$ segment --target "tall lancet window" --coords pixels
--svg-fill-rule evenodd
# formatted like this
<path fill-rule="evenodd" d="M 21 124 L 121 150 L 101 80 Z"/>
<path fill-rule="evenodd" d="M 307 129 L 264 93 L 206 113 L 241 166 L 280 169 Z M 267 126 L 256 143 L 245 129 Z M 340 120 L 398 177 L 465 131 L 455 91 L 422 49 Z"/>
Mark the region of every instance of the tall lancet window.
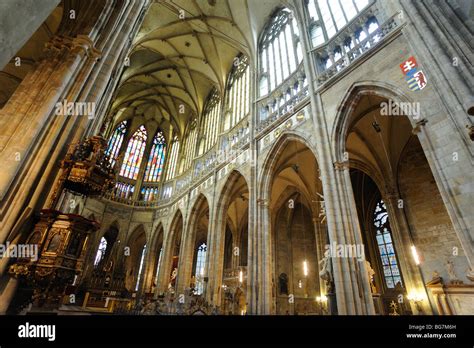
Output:
<path fill-rule="evenodd" d="M 180 174 L 182 173 L 190 167 L 194 158 L 195 154 L 197 138 L 197 125 L 196 120 L 193 120 L 188 131 L 183 144 L 183 158 L 179 161 L 181 161 L 179 173 Z"/>
<path fill-rule="evenodd" d="M 180 147 L 180 143 L 178 137 L 179 136 L 175 136 L 171 144 L 171 149 L 168 163 L 168 167 L 166 175 L 166 180 L 170 180 L 174 178 L 176 173 L 177 168 L 178 158 Z"/>
<path fill-rule="evenodd" d="M 272 17 L 265 30 L 261 39 L 259 58 L 260 62 L 259 77 L 259 84 L 260 96 L 263 96 L 272 91 L 291 75 L 297 68 L 303 58 L 300 36 L 297 24 L 293 14 L 289 9 L 284 8 L 277 11 Z"/>
<path fill-rule="evenodd" d="M 382 264 L 384 277 L 387 288 L 394 288 L 399 281 L 402 285 L 402 281 L 392 237 L 390 226 L 388 213 L 384 201 L 380 200 L 376 205 L 374 212 L 373 221 L 376 233 L 376 239 Z"/>
<path fill-rule="evenodd" d="M 145 174 L 145 182 L 159 182 L 161 178 L 164 165 L 165 161 L 166 147 L 166 141 L 163 133 L 160 129 L 155 136 L 153 140 L 153 144 L 150 153 Z"/>
<path fill-rule="evenodd" d="M 143 125 L 139 127 L 130 140 L 127 147 L 122 165 L 120 172 L 120 175 L 127 178 L 135 180 L 137 179 L 144 152 L 146 145 L 147 135 L 147 131 Z"/>
<path fill-rule="evenodd" d="M 114 166 L 120 151 L 127 128 L 127 121 L 122 121 L 117 127 L 109 140 L 108 145 L 106 151 L 106 153 L 109 157 L 110 163 Z"/>
<path fill-rule="evenodd" d="M 203 244 L 200 244 L 197 250 L 197 255 L 196 264 L 195 275 L 196 283 L 195 294 L 199 295 L 203 293 L 204 285 L 204 273 L 205 265 L 207 250 L 207 246 L 205 243 L 201 243 Z"/>
<path fill-rule="evenodd" d="M 213 89 L 210 93 L 207 100 L 206 105 L 204 109 L 203 118 L 201 125 L 201 135 L 202 139 L 199 147 L 199 153 L 200 155 L 206 152 L 216 143 L 219 127 L 220 101 L 220 97 L 217 89 Z"/>
<path fill-rule="evenodd" d="M 231 72 L 229 75 L 227 99 L 227 110 L 228 110 L 225 127 L 226 130 L 231 128 L 249 113 L 250 102 L 250 69 L 248 69 L 248 58 L 243 55 L 235 58 L 233 67 Z"/>

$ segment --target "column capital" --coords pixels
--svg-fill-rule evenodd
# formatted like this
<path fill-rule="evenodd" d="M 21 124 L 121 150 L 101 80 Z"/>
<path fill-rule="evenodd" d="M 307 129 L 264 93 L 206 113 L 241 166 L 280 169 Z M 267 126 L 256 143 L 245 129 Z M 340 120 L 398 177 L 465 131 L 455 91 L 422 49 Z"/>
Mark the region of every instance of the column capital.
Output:
<path fill-rule="evenodd" d="M 102 52 L 96 48 L 95 49 L 93 41 L 88 37 L 89 36 L 84 35 L 78 35 L 77 37 L 73 39 L 73 51 L 79 51 L 83 50 L 87 55 L 89 58 L 93 58 L 97 59 L 101 57 L 102 56 Z"/>
<path fill-rule="evenodd" d="M 269 200 L 267 199 L 262 198 L 258 198 L 257 200 L 257 204 L 260 206 L 264 206 L 268 207 L 269 205 Z"/>
<path fill-rule="evenodd" d="M 47 59 L 55 58 L 55 57 L 59 58 L 63 57 L 69 53 L 84 54 L 91 58 L 98 58 L 101 56 L 101 52 L 95 48 L 93 43 L 91 39 L 84 35 L 78 35 L 77 37 L 73 38 L 65 36 L 56 35 L 49 40 L 45 45 L 44 53 Z"/>
<path fill-rule="evenodd" d="M 337 161 L 333 163 L 335 170 L 339 171 L 348 170 L 349 168 L 349 161 Z"/>

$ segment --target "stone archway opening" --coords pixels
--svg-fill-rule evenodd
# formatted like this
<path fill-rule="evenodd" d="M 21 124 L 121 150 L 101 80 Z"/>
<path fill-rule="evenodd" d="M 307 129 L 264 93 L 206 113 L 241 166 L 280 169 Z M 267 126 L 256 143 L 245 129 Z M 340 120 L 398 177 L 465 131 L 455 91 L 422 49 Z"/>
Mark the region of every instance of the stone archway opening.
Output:
<path fill-rule="evenodd" d="M 230 175 L 223 192 L 221 196 L 220 204 L 222 215 L 222 220 L 219 229 L 221 238 L 219 259 L 220 271 L 217 276 L 220 278 L 219 285 L 219 298 L 221 313 L 229 315 L 244 315 L 247 311 L 247 278 L 248 236 L 249 192 L 248 184 L 243 176 L 239 173 L 235 171 Z"/>
<path fill-rule="evenodd" d="M 412 121 L 417 122 L 421 116 L 417 103 L 406 103 L 367 93 L 359 96 L 357 102 L 348 118 L 345 139 L 345 156 L 351 169 L 351 179 L 362 235 L 371 267 L 368 271 L 372 273 L 373 285 L 372 289 L 376 311 L 383 314 L 387 314 L 393 311 L 390 306 L 391 301 L 401 296 L 410 304 L 409 298 L 418 297 L 423 299 L 422 306 L 411 306 L 411 310 L 420 307 L 422 312 L 431 313 L 434 308 L 432 298 L 430 306 L 429 293 L 425 285 L 438 276 L 448 279 L 452 278 L 453 274 L 448 274 L 447 269 L 452 265 L 453 273 L 459 275 L 467 268 L 468 262 L 462 251 L 454 256 L 453 249 L 462 250 L 430 166 L 418 136 L 422 130 L 420 125 L 413 126 Z M 385 242 L 385 234 L 374 225 L 378 208 L 386 211 L 389 225 L 383 227 L 390 231 L 388 247 Z M 409 306 L 397 305 L 396 312 L 406 314 L 411 312 Z"/>
<path fill-rule="evenodd" d="M 137 292 L 139 287 L 141 278 L 143 271 L 143 267 L 144 255 L 146 248 L 147 241 L 145 232 L 142 226 L 138 226 L 134 231 L 128 240 L 124 250 L 125 260 L 125 285 L 126 289 L 130 292 Z"/>
<path fill-rule="evenodd" d="M 303 143 L 295 139 L 287 141 L 283 144 L 269 172 L 271 180 L 269 190 L 269 221 L 272 241 L 271 250 L 272 268 L 271 272 L 272 302 L 271 312 L 282 315 L 289 314 L 324 314 L 328 313 L 327 297 L 333 285 L 320 279 L 320 261 L 323 256 L 328 237 L 324 209 L 324 199 L 317 161 L 312 151 Z"/>

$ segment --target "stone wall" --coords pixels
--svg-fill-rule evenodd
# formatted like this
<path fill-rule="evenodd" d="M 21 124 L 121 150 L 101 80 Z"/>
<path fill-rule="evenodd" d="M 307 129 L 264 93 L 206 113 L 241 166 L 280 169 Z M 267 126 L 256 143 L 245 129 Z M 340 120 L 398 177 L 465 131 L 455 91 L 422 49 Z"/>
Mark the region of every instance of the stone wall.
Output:
<path fill-rule="evenodd" d="M 460 280 L 468 281 L 465 275 L 468 268 L 468 264 L 464 253 L 447 212 L 432 173 L 417 139 L 413 138 L 408 144 L 399 167 L 399 180 L 401 196 L 403 200 L 408 221 L 415 245 L 416 245 L 422 261 L 421 268 L 425 281 L 431 280 L 434 270 L 444 279 L 449 280 L 445 264 L 449 260 L 454 261 L 456 273 Z"/>

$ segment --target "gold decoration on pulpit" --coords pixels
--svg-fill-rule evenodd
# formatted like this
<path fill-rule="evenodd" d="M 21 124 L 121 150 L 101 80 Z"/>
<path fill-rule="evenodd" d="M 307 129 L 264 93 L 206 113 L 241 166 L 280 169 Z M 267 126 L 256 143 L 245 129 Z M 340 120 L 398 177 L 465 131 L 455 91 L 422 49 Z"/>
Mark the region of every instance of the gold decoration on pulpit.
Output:
<path fill-rule="evenodd" d="M 58 197 L 63 189 L 69 190 L 85 196 L 98 196 L 113 188 L 115 184 L 115 173 L 108 156 L 105 152 L 107 143 L 101 136 L 94 136 L 85 140 L 81 144 L 71 146 L 65 158 L 61 163 L 61 174 L 51 198 L 50 207 L 54 207 Z"/>
<path fill-rule="evenodd" d="M 397 310 L 398 310 L 398 306 L 396 302 L 395 301 L 391 301 L 390 305 L 389 306 L 392 312 L 389 313 L 389 315 L 394 316 L 398 316 L 400 315 Z"/>
<path fill-rule="evenodd" d="M 28 286 L 34 287 L 33 301 L 36 306 L 56 305 L 60 302 L 66 287 L 73 282 L 75 276 L 83 271 L 84 263 L 90 234 L 96 231 L 100 227 L 97 223 L 78 215 L 66 214 L 53 210 L 41 210 L 40 220 L 36 225 L 28 240 L 30 242 L 37 242 L 38 255 L 34 257 L 26 257 L 18 258 L 17 262 L 9 267 L 9 273 L 24 280 Z"/>
<path fill-rule="evenodd" d="M 61 164 L 61 172 L 50 197 L 48 209 L 41 210 L 39 219 L 27 240 L 27 244 L 37 246 L 37 254 L 35 258 L 29 257 L 18 258 L 16 263 L 10 266 L 9 273 L 20 278 L 25 286 L 34 288 L 33 301 L 36 306 L 54 306 L 59 304 L 67 286 L 73 283 L 75 276 L 80 274 L 83 270 L 90 234 L 98 230 L 99 226 L 96 222 L 75 214 L 65 214 L 54 209 L 63 190 L 68 190 L 84 196 L 94 196 L 101 195 L 114 186 L 115 174 L 105 150 L 106 142 L 102 137 L 93 136 L 76 145 L 72 145 Z"/>

